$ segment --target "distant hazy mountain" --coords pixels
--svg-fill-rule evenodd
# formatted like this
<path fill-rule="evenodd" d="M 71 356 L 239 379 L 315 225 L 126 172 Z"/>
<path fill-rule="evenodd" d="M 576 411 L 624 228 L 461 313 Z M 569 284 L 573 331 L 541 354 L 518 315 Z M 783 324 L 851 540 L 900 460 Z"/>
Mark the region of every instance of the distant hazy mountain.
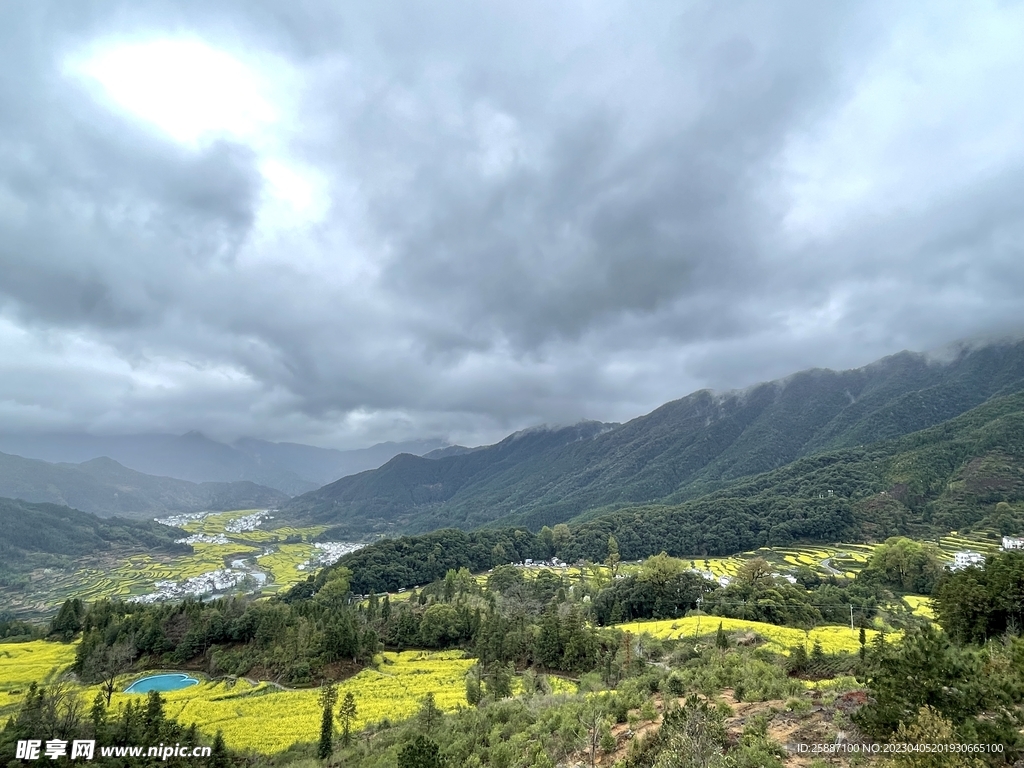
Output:
<path fill-rule="evenodd" d="M 210 439 L 198 432 L 190 432 L 181 436 L 161 434 L 116 436 L 97 436 L 85 434 L 0 435 L 0 451 L 42 461 L 78 463 L 101 457 L 109 457 L 127 467 L 147 474 L 190 481 L 194 483 L 248 481 L 273 488 L 290 495 L 306 492 L 347 475 L 378 467 L 397 454 L 405 452 L 419 454 L 444 446 L 441 440 L 427 440 L 404 443 L 384 443 L 365 449 L 341 451 L 296 444 L 244 439 L 230 445 Z"/>
<path fill-rule="evenodd" d="M 677 503 L 711 492 L 734 480 L 778 468 L 802 457 L 898 437 L 947 421 L 996 396 L 1024 390 L 1024 345 L 1022 341 L 961 350 L 942 359 L 904 351 L 860 369 L 839 372 L 816 369 L 730 394 L 699 391 L 622 425 L 589 425 L 514 435 L 499 444 L 459 455 L 430 459 L 402 454 L 376 470 L 345 478 L 292 500 L 283 508 L 281 517 L 335 525 L 354 534 L 369 532 L 416 532 L 445 527 L 473 528 L 491 524 L 521 524 L 535 528 L 599 510 L 659 501 Z"/>
<path fill-rule="evenodd" d="M 436 449 L 423 454 L 422 455 L 423 458 L 436 459 L 452 456 L 462 455 L 479 449 L 477 448 L 471 448 L 459 445 L 452 445 Z M 408 453 L 415 453 L 411 451 L 404 451 Z"/>
<path fill-rule="evenodd" d="M 314 482 L 318 487 L 343 477 L 379 467 L 398 454 L 405 453 L 420 455 L 439 449 L 443 450 L 447 444 L 441 440 L 422 440 L 403 442 L 385 442 L 366 448 L 345 451 L 321 448 L 295 443 L 277 443 L 247 438 L 234 442 L 234 447 L 256 461 L 262 466 L 273 466 Z"/>
<path fill-rule="evenodd" d="M 194 483 L 173 478 L 148 475 L 127 468 L 111 459 L 104 457 L 77 464 L 48 462 L 0 453 L 0 497 L 63 505 L 104 517 L 117 515 L 138 518 L 150 518 L 164 514 L 196 511 L 275 507 L 287 501 L 289 497 L 280 491 L 247 481 Z"/>

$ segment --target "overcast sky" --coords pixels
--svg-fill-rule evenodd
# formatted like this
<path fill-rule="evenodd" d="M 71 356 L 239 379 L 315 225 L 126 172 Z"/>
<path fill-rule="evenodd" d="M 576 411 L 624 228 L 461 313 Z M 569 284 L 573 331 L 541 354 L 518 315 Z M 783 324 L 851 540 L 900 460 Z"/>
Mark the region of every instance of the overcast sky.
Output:
<path fill-rule="evenodd" d="M 347 448 L 389 439 L 440 436 L 475 445 L 532 424 L 625 420 L 700 388 L 734 389 L 810 367 L 851 368 L 903 349 L 925 350 L 979 335 L 1024 331 L 1024 6 L 1018 3 L 465 2 L 47 2 L 32 0 L 0 9 L 0 431 L 201 432 L 227 439 L 242 435 Z"/>

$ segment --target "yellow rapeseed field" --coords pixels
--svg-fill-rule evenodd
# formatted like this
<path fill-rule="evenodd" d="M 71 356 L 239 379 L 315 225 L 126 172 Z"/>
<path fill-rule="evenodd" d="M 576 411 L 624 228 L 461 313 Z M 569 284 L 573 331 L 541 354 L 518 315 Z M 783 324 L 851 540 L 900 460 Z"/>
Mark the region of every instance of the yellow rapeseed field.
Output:
<path fill-rule="evenodd" d="M 45 683 L 55 680 L 74 660 L 76 648 L 73 644 L 68 645 L 41 641 L 19 643 L 0 643 L 0 723 L 17 710 L 30 683 L 34 682 Z"/>
<path fill-rule="evenodd" d="M 29 642 L 0 644 L 0 691 L 8 692 L 22 688 L 35 681 L 41 684 L 53 680 L 74 661 L 76 649 L 74 644 L 55 643 L 39 640 Z"/>
<path fill-rule="evenodd" d="M 321 711 L 318 702 L 319 689 L 282 690 L 266 683 L 252 684 L 244 680 L 231 681 L 204 681 L 199 685 L 165 694 L 167 713 L 186 725 L 194 722 L 201 731 L 211 736 L 220 730 L 231 748 L 268 753 L 281 752 L 295 742 L 314 741 L 318 738 Z M 428 692 L 433 692 L 437 705 L 447 712 L 466 705 L 464 677 L 476 660 L 464 658 L 463 652 L 443 652 L 407 651 L 380 654 L 378 669 L 367 669 L 338 685 L 339 701 L 350 690 L 356 698 L 357 713 L 354 729 L 388 718 L 395 722 L 413 715 Z M 111 702 L 115 708 L 130 700 L 139 700 L 137 695 L 117 693 Z M 90 702 L 99 689 L 94 687 L 83 690 L 83 698 Z M 121 689 L 140 675 L 124 679 Z"/>
<path fill-rule="evenodd" d="M 903 597 L 903 601 L 910 607 L 913 614 L 926 618 L 930 620 L 935 620 L 935 615 L 933 605 L 931 598 L 912 595 L 907 595 Z"/>
<path fill-rule="evenodd" d="M 281 690 L 265 682 L 254 684 L 241 679 L 229 681 L 202 681 L 199 685 L 163 694 L 167 702 L 167 713 L 186 725 L 195 722 L 201 731 L 211 736 L 219 729 L 230 747 L 267 753 L 282 751 L 296 741 L 316 741 L 320 715 L 317 689 Z M 425 695 L 433 691 L 437 705 L 446 712 L 465 705 L 465 675 L 476 660 L 465 658 L 461 651 L 444 652 L 408 651 L 380 654 L 377 669 L 367 669 L 338 685 L 341 698 L 350 690 L 357 702 L 356 728 L 387 718 L 396 721 L 414 715 Z M 30 682 L 51 682 L 74 661 L 75 646 L 41 641 L 0 644 L 0 712 L 14 712 Z M 129 701 L 138 701 L 143 697 L 118 691 L 110 702 L 115 709 Z M 99 690 L 99 686 L 81 686 L 82 701 L 89 705 Z M 118 680 L 120 691 L 143 674 L 134 674 Z"/>
<path fill-rule="evenodd" d="M 819 642 L 826 653 L 855 652 L 859 649 L 859 629 L 852 630 L 845 626 L 822 626 L 807 631 L 795 628 L 778 626 L 765 623 L 713 616 L 692 616 L 684 618 L 654 621 L 634 622 L 616 625 L 615 628 L 638 635 L 645 633 L 661 639 L 683 639 L 706 635 L 715 632 L 720 622 L 725 632 L 746 631 L 753 632 L 764 638 L 773 649 L 786 654 L 792 646 L 804 644 L 810 651 L 815 641 Z M 866 630 L 867 641 L 870 642 L 879 634 L 874 630 Z M 895 641 L 902 633 L 895 632 L 886 636 Z"/>

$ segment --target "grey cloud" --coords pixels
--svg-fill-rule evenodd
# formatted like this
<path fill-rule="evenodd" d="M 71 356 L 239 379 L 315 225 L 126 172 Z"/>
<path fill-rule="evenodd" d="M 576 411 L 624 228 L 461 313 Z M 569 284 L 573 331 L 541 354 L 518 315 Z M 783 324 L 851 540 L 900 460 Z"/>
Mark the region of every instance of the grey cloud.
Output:
<path fill-rule="evenodd" d="M 792 147 L 835 125 L 898 31 L 924 28 L 923 12 L 875 5 L 769 4 L 404 4 L 348 7 L 325 3 L 224 2 L 37 4 L 5 8 L 0 28 L 0 336 L 33 351 L 0 395 L 19 405 L 0 414 L 11 425 L 128 431 L 193 429 L 342 445 L 441 434 L 472 443 L 541 421 L 622 420 L 701 386 L 738 387 L 814 365 L 855 366 L 905 347 L 922 349 L 973 334 L 1006 330 L 1022 318 L 1021 194 L 1024 166 L 1012 161 L 994 173 L 967 173 L 939 193 L 911 173 L 899 189 L 916 204 L 864 213 L 832 204 L 825 212 L 840 223 L 800 238 L 787 231 L 786 218 L 798 201 L 789 180 Z M 321 174 L 332 201 L 324 218 L 266 234 L 260 215 L 268 193 L 259 148 L 229 137 L 191 149 L 108 107 L 58 69 L 63 55 L 105 39 L 139 40 L 161 35 L 197 37 L 249 58 L 287 62 L 298 79 L 280 150 Z M 42 338 L 65 339 L 88 350 L 62 359 Z M 1011 13 L 948 6 L 937 23 L 956 25 L 958 13 Z M 34 398 L 26 382 L 46 375 L 49 388 Z M 63 405 L 54 393 L 85 381 Z"/>

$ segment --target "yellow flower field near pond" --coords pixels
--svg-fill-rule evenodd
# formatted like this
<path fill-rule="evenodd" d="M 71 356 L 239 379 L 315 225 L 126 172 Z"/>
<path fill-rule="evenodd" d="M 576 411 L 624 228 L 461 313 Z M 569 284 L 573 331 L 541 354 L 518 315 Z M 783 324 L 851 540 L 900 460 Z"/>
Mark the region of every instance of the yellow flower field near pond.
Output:
<path fill-rule="evenodd" d="M 297 741 L 317 740 L 320 714 L 317 689 L 281 690 L 267 683 L 252 684 L 244 680 L 203 681 L 197 686 L 165 693 L 166 711 L 184 725 L 195 722 L 201 731 L 211 736 L 221 729 L 227 744 L 233 748 L 269 753 L 282 751 Z M 387 718 L 396 721 L 413 715 L 426 694 L 433 691 L 437 705 L 448 712 L 466 704 L 464 677 L 476 660 L 464 658 L 463 652 L 410 651 L 380 654 L 378 669 L 367 669 L 338 685 L 340 697 L 351 690 L 357 703 L 356 728 Z M 25 643 L 0 644 L 0 715 L 12 715 L 30 682 L 52 682 L 74 661 L 75 645 L 36 641 Z M 144 698 L 135 694 L 115 693 L 111 704 L 115 707 Z M 98 685 L 80 688 L 83 701 L 90 705 L 99 689 Z M 156 672 L 130 675 L 119 681 L 121 691 L 134 680 Z"/>
<path fill-rule="evenodd" d="M 635 635 L 646 633 L 660 639 L 683 639 L 706 635 L 716 632 L 720 622 L 726 632 L 742 631 L 755 633 L 764 638 L 772 649 L 787 654 L 792 646 L 805 645 L 809 652 L 817 640 L 825 653 L 857 652 L 859 648 L 859 629 L 852 630 L 847 626 L 822 626 L 806 631 L 798 628 L 778 626 L 759 622 L 705 615 L 674 619 L 634 622 L 615 625 L 616 629 L 630 632 Z M 865 639 L 870 643 L 879 633 L 868 628 Z M 888 639 L 897 640 L 903 635 L 899 631 L 885 635 Z"/>
<path fill-rule="evenodd" d="M 194 722 L 209 737 L 222 730 L 226 743 L 233 748 L 268 753 L 282 752 L 294 743 L 317 740 L 320 714 L 317 689 L 282 690 L 264 681 L 254 684 L 243 679 L 210 681 L 199 675 L 200 685 L 164 694 L 167 713 L 186 725 Z M 427 693 L 433 693 L 438 707 L 449 712 L 465 705 L 465 676 L 475 660 L 458 651 L 440 652 L 410 651 L 399 653 L 386 652 L 378 656 L 376 668 L 368 668 L 338 685 L 340 698 L 351 691 L 357 703 L 356 730 L 386 718 L 396 722 L 414 714 Z M 720 623 L 726 631 L 751 631 L 765 638 L 772 649 L 785 653 L 794 645 L 820 642 L 825 652 L 856 651 L 859 647 L 859 631 L 839 626 L 820 627 L 809 631 L 735 619 L 706 616 L 622 624 L 615 628 L 637 634 L 647 633 L 660 638 L 678 639 L 713 633 Z M 0 644 L 0 716 L 12 715 L 31 681 L 52 682 L 74 661 L 75 646 L 41 641 Z M 90 704 L 100 687 L 83 685 L 80 690 L 84 704 Z M 111 703 L 115 708 L 142 697 L 118 692 Z M 556 692 L 574 689 L 567 682 L 552 678 L 551 683 Z M 125 676 L 119 683 L 120 690 L 148 673 Z M 867 630 L 869 642 L 878 633 Z"/>
<path fill-rule="evenodd" d="M 281 691 L 265 683 L 254 686 L 242 679 L 234 683 L 210 682 L 166 694 L 168 713 L 182 723 L 195 722 L 201 731 L 211 735 L 220 729 L 229 747 L 266 753 L 281 752 L 297 741 L 313 742 L 318 738 L 321 713 L 317 689 Z M 465 706 L 465 676 L 477 660 L 465 657 L 461 651 L 434 652 L 406 651 L 381 653 L 377 669 L 368 668 L 338 685 L 339 701 L 350 691 L 355 697 L 357 712 L 354 730 L 388 718 L 394 722 L 413 716 L 428 693 L 433 693 L 438 707 L 447 712 Z M 567 690 L 565 685 L 553 680 L 555 690 Z M 116 701 L 129 700 L 130 694 L 118 694 Z"/>

